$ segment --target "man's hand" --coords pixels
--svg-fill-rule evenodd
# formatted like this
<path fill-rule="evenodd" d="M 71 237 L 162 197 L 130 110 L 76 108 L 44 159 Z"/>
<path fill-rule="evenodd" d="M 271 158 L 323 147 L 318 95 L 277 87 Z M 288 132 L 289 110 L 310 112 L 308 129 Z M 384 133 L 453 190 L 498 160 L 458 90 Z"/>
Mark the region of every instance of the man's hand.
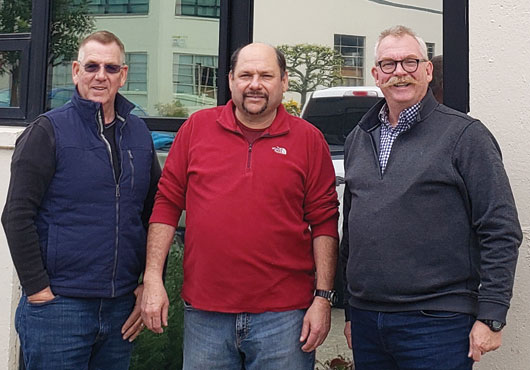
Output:
<path fill-rule="evenodd" d="M 345 323 L 344 334 L 349 348 L 352 349 L 352 345 L 351 330 L 351 321 L 348 321 Z"/>
<path fill-rule="evenodd" d="M 28 301 L 33 304 L 39 304 L 48 302 L 55 298 L 55 296 L 51 290 L 50 286 L 49 286 L 38 292 L 27 297 Z"/>
<path fill-rule="evenodd" d="M 154 281 L 146 281 L 144 277 L 144 288 L 141 306 L 141 316 L 144 324 L 152 331 L 156 333 L 163 333 L 163 326 L 168 327 L 168 316 L 169 300 L 161 278 Z"/>
<path fill-rule="evenodd" d="M 468 357 L 473 359 L 474 361 L 479 362 L 481 358 L 481 356 L 488 352 L 493 351 L 500 347 L 502 342 L 502 331 L 496 332 L 491 331 L 489 327 L 485 324 L 477 320 L 474 324 L 469 336 L 470 342 L 470 346 L 469 350 Z"/>
<path fill-rule="evenodd" d="M 330 329 L 331 321 L 331 307 L 329 303 L 325 298 L 320 297 L 316 297 L 304 316 L 300 342 L 305 342 L 301 349 L 305 352 L 310 352 L 315 350 L 318 346 L 324 342 Z"/>
<path fill-rule="evenodd" d="M 145 325 L 142 323 L 141 312 L 141 307 L 142 295 L 144 287 L 142 283 L 135 289 L 134 293 L 136 297 L 136 301 L 133 310 L 129 316 L 127 320 L 122 327 L 121 331 L 124 340 L 134 341 L 143 329 Z"/>

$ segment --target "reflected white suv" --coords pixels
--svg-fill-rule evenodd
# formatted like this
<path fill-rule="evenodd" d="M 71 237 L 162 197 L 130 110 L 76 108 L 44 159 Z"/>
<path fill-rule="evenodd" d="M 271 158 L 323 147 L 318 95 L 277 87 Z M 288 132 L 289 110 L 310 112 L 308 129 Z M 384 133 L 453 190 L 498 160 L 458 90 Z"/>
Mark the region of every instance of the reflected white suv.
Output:
<path fill-rule="evenodd" d="M 335 170 L 338 196 L 341 203 L 344 191 L 344 142 L 347 136 L 357 124 L 366 112 L 384 96 L 378 87 L 372 86 L 352 86 L 350 87 L 335 87 L 314 91 L 304 107 L 300 116 L 314 125 L 321 130 L 329 146 Z M 342 236 L 342 211 L 339 221 L 339 235 Z"/>

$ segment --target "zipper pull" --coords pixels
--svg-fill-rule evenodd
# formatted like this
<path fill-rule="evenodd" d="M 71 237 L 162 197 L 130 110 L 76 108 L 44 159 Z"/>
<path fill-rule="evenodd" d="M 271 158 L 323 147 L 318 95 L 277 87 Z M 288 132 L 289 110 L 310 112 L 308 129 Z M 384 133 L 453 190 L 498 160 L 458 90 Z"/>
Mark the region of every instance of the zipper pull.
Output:
<path fill-rule="evenodd" d="M 120 186 L 118 185 L 116 185 L 116 193 L 115 191 L 116 198 L 119 198 L 120 196 Z"/>

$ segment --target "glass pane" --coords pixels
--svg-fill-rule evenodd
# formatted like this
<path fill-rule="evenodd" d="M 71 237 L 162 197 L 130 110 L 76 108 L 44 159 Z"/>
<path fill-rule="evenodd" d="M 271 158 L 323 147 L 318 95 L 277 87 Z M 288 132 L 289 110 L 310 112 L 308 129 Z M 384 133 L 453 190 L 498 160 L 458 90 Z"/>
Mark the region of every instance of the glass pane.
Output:
<path fill-rule="evenodd" d="M 0 107 L 16 107 L 20 106 L 20 61 L 21 51 L 0 51 Z"/>
<path fill-rule="evenodd" d="M 442 18 L 443 0 L 411 0 L 389 1 L 365 0 L 340 0 L 328 2 L 313 0 L 254 0 L 254 40 L 266 42 L 276 46 L 284 45 L 289 66 L 311 52 L 317 52 L 317 61 L 325 54 L 335 52 L 335 57 L 329 58 L 338 65 L 337 69 L 319 70 L 304 81 L 297 77 L 295 73 L 290 73 L 290 89 L 285 95 L 285 101 L 293 100 L 301 109 L 312 91 L 337 86 L 373 86 L 375 83 L 371 74 L 371 69 L 374 64 L 374 45 L 381 31 L 397 24 L 402 24 L 411 28 L 428 43 L 428 55 L 433 56 L 442 52 Z M 305 76 L 306 65 L 302 64 L 300 76 Z M 303 44 L 310 44 L 309 49 L 295 46 Z M 271 27 L 270 19 L 274 19 L 274 26 Z"/>
<path fill-rule="evenodd" d="M 111 1 L 99 0 L 102 4 L 97 4 L 108 12 L 109 6 L 117 7 L 126 5 L 130 11 L 136 7 L 149 7 L 149 13 L 145 16 L 139 17 L 135 14 L 123 14 L 112 16 L 91 14 L 86 6 L 83 10 L 80 5 L 74 7 L 82 18 L 92 23 L 94 30 L 108 30 L 116 34 L 125 45 L 126 62 L 129 67 L 127 83 L 119 90 L 121 94 L 135 104 L 135 113 L 144 112 L 146 116 L 187 116 L 197 110 L 216 105 L 217 89 L 218 21 L 210 18 L 190 17 L 175 17 L 175 5 L 180 6 L 181 1 L 115 0 Z M 50 81 L 48 108 L 57 106 L 59 99 L 52 91 L 59 88 L 68 88 L 73 93 L 74 88 L 71 78 L 71 61 L 77 58 L 77 41 L 68 56 L 55 57 Z M 77 36 L 81 38 L 91 32 L 91 27 L 77 28 Z M 218 6 L 218 0 L 209 0 L 205 6 Z M 191 0 L 193 11 L 197 5 L 197 0 Z M 53 4 L 62 4 L 64 0 L 53 0 Z M 75 27 L 76 23 L 72 22 L 70 28 Z"/>
<path fill-rule="evenodd" d="M 11 0 L 0 0 L 0 33 L 20 33 L 31 32 L 31 23 L 32 13 L 31 15 L 32 8 L 31 1 Z"/>

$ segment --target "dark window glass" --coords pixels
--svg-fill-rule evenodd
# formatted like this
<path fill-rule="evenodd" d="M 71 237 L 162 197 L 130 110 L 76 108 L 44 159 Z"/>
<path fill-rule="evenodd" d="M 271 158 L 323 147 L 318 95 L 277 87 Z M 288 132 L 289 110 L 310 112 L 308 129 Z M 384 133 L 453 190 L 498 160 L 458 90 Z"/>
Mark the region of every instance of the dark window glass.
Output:
<path fill-rule="evenodd" d="M 95 15 L 114 14 L 149 14 L 149 0 L 88 0 L 90 1 L 82 0 L 74 0 L 74 5 L 88 2 L 88 12 Z"/>
<path fill-rule="evenodd" d="M 20 81 L 21 73 L 20 69 L 21 53 L 20 51 L 0 51 L 0 107 L 20 107 Z"/>
<path fill-rule="evenodd" d="M 175 14 L 180 15 L 201 17 L 212 18 L 219 18 L 220 14 L 220 0 L 177 0 L 176 5 L 176 9 Z"/>
<path fill-rule="evenodd" d="M 348 86 L 361 86 L 365 84 L 364 75 L 365 45 L 365 37 L 359 36 L 335 34 L 334 37 L 334 48 L 343 57 L 343 62 L 341 70 L 343 85 Z"/>

